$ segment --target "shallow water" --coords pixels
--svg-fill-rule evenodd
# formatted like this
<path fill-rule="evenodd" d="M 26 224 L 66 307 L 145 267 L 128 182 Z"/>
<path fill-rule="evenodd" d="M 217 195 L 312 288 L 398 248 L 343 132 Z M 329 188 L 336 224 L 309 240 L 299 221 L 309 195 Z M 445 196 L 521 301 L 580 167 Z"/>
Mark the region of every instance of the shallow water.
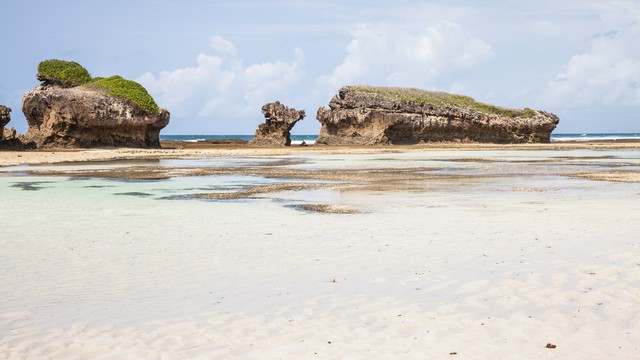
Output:
<path fill-rule="evenodd" d="M 277 192 L 240 200 L 196 200 L 183 196 L 205 192 L 228 192 L 251 186 L 280 183 L 292 180 L 245 176 L 178 177 L 166 180 L 138 181 L 24 175 L 31 167 L 5 168 L 0 171 L 0 225 L 0 352 L 11 358 L 114 357 L 177 358 L 246 357 L 308 357 L 319 351 L 330 358 L 339 358 L 342 352 L 362 353 L 368 347 L 377 353 L 447 356 L 450 349 L 465 349 L 479 359 L 500 355 L 490 342 L 502 341 L 529 354 L 522 359 L 546 356 L 537 343 L 549 341 L 547 334 L 565 343 L 556 354 L 629 358 L 640 352 L 640 306 L 637 301 L 640 295 L 640 184 L 569 179 L 566 174 L 621 168 L 636 171 L 640 166 L 638 151 L 579 151 L 486 151 L 426 152 L 359 155 L 298 155 L 273 158 L 225 158 L 153 161 L 151 167 L 260 166 L 276 160 L 299 160 L 291 168 L 307 169 L 430 168 L 434 174 L 455 174 L 461 177 L 371 184 L 344 188 Z M 294 204 L 329 204 L 359 210 L 357 214 L 325 214 L 297 210 Z M 132 166 L 124 163 L 47 165 L 37 169 Z M 598 351 L 587 352 L 584 343 L 599 345 Z"/>

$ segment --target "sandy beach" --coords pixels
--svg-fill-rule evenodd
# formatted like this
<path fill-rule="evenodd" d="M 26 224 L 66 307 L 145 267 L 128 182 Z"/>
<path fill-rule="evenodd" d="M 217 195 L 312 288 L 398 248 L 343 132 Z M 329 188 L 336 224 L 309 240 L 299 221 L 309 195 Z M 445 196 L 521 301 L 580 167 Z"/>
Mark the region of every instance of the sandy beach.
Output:
<path fill-rule="evenodd" d="M 362 147 L 342 146 L 295 146 L 274 148 L 252 147 L 241 145 L 178 142 L 172 141 L 162 141 L 162 149 L 107 148 L 89 149 L 67 149 L 32 151 L 0 151 L 0 166 L 6 166 L 26 164 L 45 164 L 65 162 L 105 161 L 118 160 L 145 159 L 180 158 L 235 156 L 264 156 L 283 155 L 300 153 L 343 154 L 388 153 L 408 151 L 488 150 L 574 150 L 587 149 L 591 150 L 608 149 L 640 149 L 640 142 L 630 141 L 618 141 L 562 142 L 547 144 L 507 144 L 503 145 L 470 143 L 439 143 L 404 146 L 370 146 Z"/>
<path fill-rule="evenodd" d="M 5 1 L 2 5 L 0 75 L 0 360 L 131 360 L 292 359 L 601 360 L 640 360 L 640 0 L 502 1 L 170 1 Z"/>
<path fill-rule="evenodd" d="M 449 144 L 351 148 L 313 146 L 281 148 L 164 144 L 165 150 L 106 149 L 18 152 L 0 151 L 0 194 L 2 198 L 0 256 L 0 359 L 288 359 L 295 358 L 344 359 L 635 359 L 640 351 L 640 176 L 640 142 L 518 145 Z"/>

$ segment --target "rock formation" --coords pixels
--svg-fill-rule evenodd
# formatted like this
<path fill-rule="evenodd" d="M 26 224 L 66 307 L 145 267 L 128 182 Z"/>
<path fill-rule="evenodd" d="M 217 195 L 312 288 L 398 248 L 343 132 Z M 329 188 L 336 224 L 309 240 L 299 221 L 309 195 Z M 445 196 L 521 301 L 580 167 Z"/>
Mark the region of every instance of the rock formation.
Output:
<path fill-rule="evenodd" d="M 10 115 L 11 109 L 5 106 L 0 105 L 0 149 L 9 150 L 24 150 L 25 148 L 29 148 L 33 147 L 29 144 L 25 145 L 25 141 L 24 136 L 16 133 L 16 131 L 13 127 L 9 129 L 5 127 L 10 121 Z"/>
<path fill-rule="evenodd" d="M 167 110 L 159 109 L 153 100 L 141 85 L 117 76 L 92 79 L 86 71 L 77 76 L 79 64 L 57 60 L 48 60 L 39 65 L 38 79 L 44 83 L 23 96 L 22 108 L 29 126 L 25 139 L 34 143 L 37 148 L 114 146 L 135 147 L 160 147 L 159 133 L 169 122 L 170 115 Z M 63 82 L 54 80 L 58 77 L 68 79 Z M 45 65 L 54 68 L 49 70 Z"/>
<path fill-rule="evenodd" d="M 556 115 L 544 111 L 529 109 L 517 110 L 498 107 L 477 102 L 465 96 L 413 89 L 359 86 L 341 88 L 338 96 L 334 96 L 329 103 L 329 109 L 322 107 L 318 109 L 317 118 L 322 125 L 316 144 L 343 145 L 415 144 L 425 142 L 452 141 L 494 143 L 541 143 L 550 141 L 550 135 L 560 120 Z"/>
<path fill-rule="evenodd" d="M 24 95 L 22 107 L 29 126 L 26 138 L 35 143 L 36 147 L 85 147 L 108 146 L 143 147 L 160 147 L 159 132 L 168 124 L 170 115 L 168 111 L 162 109 L 154 113 L 145 110 L 125 99 L 108 95 L 85 87 L 64 88 L 56 86 L 39 86 Z"/>
<path fill-rule="evenodd" d="M 265 117 L 265 123 L 259 125 L 252 140 L 248 144 L 252 146 L 290 146 L 291 142 L 290 135 L 290 130 L 294 127 L 295 123 L 301 120 L 305 117 L 305 111 L 288 108 L 277 101 L 274 103 L 267 103 L 262 108 L 262 112 Z"/>
<path fill-rule="evenodd" d="M 0 131 L 0 141 L 3 140 L 4 127 L 9 123 L 10 119 L 10 115 L 11 109 L 5 106 L 1 105 L 0 106 Z"/>

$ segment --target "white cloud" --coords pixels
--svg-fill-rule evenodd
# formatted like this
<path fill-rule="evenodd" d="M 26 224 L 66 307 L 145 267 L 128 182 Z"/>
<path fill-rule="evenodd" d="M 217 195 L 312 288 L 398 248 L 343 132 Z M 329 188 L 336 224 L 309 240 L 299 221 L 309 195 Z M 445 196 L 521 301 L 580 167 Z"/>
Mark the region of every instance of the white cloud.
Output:
<path fill-rule="evenodd" d="M 249 114 L 259 112 L 262 105 L 269 101 L 273 101 L 287 93 L 301 81 L 304 74 L 304 52 L 300 49 L 294 49 L 294 60 L 290 63 L 282 61 L 268 62 L 252 65 L 245 67 L 238 60 L 219 85 L 215 93 L 210 96 L 197 115 L 203 117 L 209 117 L 224 114 L 228 116 Z"/>
<path fill-rule="evenodd" d="M 550 101 L 555 103 L 572 106 L 594 106 L 598 105 L 613 106 L 640 106 L 640 37 L 640 5 L 629 2 L 613 2 L 600 8 L 602 21 L 608 30 L 602 33 L 596 34 L 591 41 L 591 48 L 589 52 L 571 57 L 563 72 L 559 73 L 553 81 L 549 82 L 547 95 Z"/>
<path fill-rule="evenodd" d="M 192 118 L 204 118 L 213 123 L 243 118 L 255 120 L 256 124 L 260 119 L 260 108 L 264 103 L 278 99 L 299 84 L 304 74 L 304 54 L 302 50 L 295 49 L 292 62 L 280 61 L 266 62 L 245 66 L 242 60 L 234 57 L 230 58 L 206 54 L 196 55 L 196 66 L 164 71 L 157 75 L 145 73 L 136 80 L 148 89 L 160 106 L 170 109 L 173 118 L 188 118 L 192 121 L 198 121 Z M 230 43 L 225 49 L 235 49 L 234 45 Z M 244 124 L 246 128 L 253 128 L 253 124 Z M 231 55 L 228 50 L 225 54 Z"/>
<path fill-rule="evenodd" d="M 214 35 L 209 38 L 209 43 L 212 48 L 225 55 L 231 55 L 231 56 L 235 55 L 237 50 L 234 44 L 220 36 Z"/>
<path fill-rule="evenodd" d="M 494 54 L 490 45 L 481 39 L 466 32 L 459 25 L 448 22 L 442 22 L 436 26 L 416 28 L 405 28 L 401 26 L 377 25 L 361 25 L 352 30 L 352 39 L 346 48 L 347 54 L 342 63 L 337 66 L 330 75 L 319 78 L 319 83 L 329 87 L 334 91 L 344 85 L 361 83 L 396 86 L 409 86 L 427 88 L 451 86 L 448 82 L 454 73 L 472 68 L 482 62 L 492 58 Z"/>

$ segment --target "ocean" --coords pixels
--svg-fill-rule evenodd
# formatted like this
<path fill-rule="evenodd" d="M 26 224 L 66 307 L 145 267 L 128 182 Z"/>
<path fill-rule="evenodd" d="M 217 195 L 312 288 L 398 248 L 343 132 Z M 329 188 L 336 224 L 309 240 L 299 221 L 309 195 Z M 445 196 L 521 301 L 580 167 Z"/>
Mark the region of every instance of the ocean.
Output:
<path fill-rule="evenodd" d="M 640 132 L 636 133 L 577 133 L 555 134 L 551 134 L 551 142 L 574 141 L 607 141 L 630 140 L 640 140 Z"/>
<path fill-rule="evenodd" d="M 207 140 L 214 140 L 237 139 L 248 141 L 252 140 L 253 135 L 160 135 L 160 140 L 171 140 L 176 141 L 195 142 Z M 299 145 L 304 141 L 308 145 L 314 144 L 317 137 L 317 135 L 291 135 L 292 145 Z"/>
<path fill-rule="evenodd" d="M 640 132 L 636 133 L 569 133 L 551 134 L 551 142 L 580 141 L 607 141 L 630 140 L 635 140 L 640 141 Z M 160 140 L 168 140 L 194 142 L 207 140 L 234 139 L 239 139 L 249 141 L 254 137 L 251 135 L 160 135 Z M 310 145 L 315 143 L 318 135 L 291 135 L 292 145 L 298 145 L 304 142 Z"/>

